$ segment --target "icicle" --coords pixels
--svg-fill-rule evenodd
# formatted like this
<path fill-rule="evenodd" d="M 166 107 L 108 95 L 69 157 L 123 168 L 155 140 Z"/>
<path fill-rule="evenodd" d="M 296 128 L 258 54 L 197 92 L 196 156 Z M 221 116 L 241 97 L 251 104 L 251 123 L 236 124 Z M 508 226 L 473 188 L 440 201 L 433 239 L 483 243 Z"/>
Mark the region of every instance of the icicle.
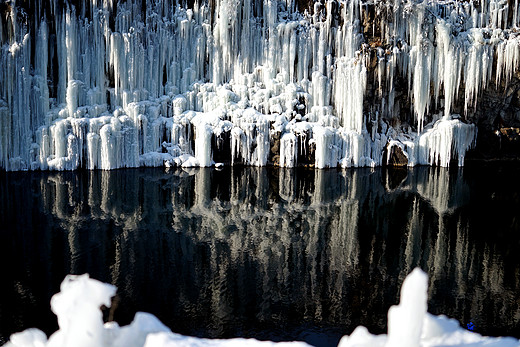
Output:
<path fill-rule="evenodd" d="M 295 167 L 297 162 L 296 163 L 297 155 L 297 137 L 292 133 L 286 133 L 281 137 L 280 144 L 280 167 Z"/>
<path fill-rule="evenodd" d="M 436 122 L 433 127 L 419 137 L 417 150 L 418 164 L 429 165 L 438 165 L 444 167 L 448 167 L 452 159 L 458 160 L 458 166 L 463 166 L 466 151 L 475 145 L 476 137 L 476 127 L 472 124 L 466 124 L 457 119 L 452 119 L 445 117 Z"/>
<path fill-rule="evenodd" d="M 334 99 L 337 113 L 341 120 L 342 125 L 348 130 L 352 130 L 360 133 L 363 128 L 363 96 L 366 85 L 366 68 L 361 59 L 353 59 L 349 60 L 343 59 L 339 59 L 337 63 L 334 79 Z"/>
<path fill-rule="evenodd" d="M 199 123 L 196 127 L 195 152 L 195 156 L 198 162 L 201 167 L 208 167 L 213 165 L 212 156 L 211 141 L 213 133 L 212 127 L 207 124 L 203 123 Z"/>

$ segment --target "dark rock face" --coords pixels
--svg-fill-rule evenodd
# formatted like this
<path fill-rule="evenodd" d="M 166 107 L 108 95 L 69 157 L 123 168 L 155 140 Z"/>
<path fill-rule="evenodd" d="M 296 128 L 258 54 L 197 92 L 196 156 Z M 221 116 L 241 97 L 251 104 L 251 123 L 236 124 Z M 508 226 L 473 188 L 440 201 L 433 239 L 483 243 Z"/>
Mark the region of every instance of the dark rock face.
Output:
<path fill-rule="evenodd" d="M 279 166 L 280 162 L 280 155 L 279 157 L 280 147 L 281 133 L 279 132 L 272 132 L 270 135 L 270 150 L 268 158 L 268 163 L 274 166 Z"/>
<path fill-rule="evenodd" d="M 520 128 L 516 127 L 512 127 L 504 128 L 504 127 L 495 132 L 498 139 L 499 151 L 500 157 L 511 159 L 518 159 L 520 155 Z"/>
<path fill-rule="evenodd" d="M 230 131 L 224 131 L 219 136 L 213 135 L 212 138 L 213 160 L 217 163 L 222 163 L 227 164 L 231 163 L 231 158 L 232 154 L 231 149 L 231 136 Z"/>
<path fill-rule="evenodd" d="M 309 130 L 301 134 L 297 135 L 298 145 L 298 149 L 297 162 L 299 166 L 313 167 L 315 162 L 315 144 L 311 140 L 312 136 L 312 132 Z"/>
<path fill-rule="evenodd" d="M 478 132 L 477 141 L 475 149 L 469 151 L 467 155 L 467 160 L 515 159 L 520 159 L 520 144 L 517 129 L 520 128 L 520 74 L 516 73 L 513 78 L 507 85 L 503 82 L 498 86 L 486 89 L 478 101 L 477 105 L 467 119 L 478 125 Z"/>
<path fill-rule="evenodd" d="M 397 146 L 391 146 L 390 150 L 388 150 L 389 145 L 388 147 L 387 145 L 386 152 L 388 156 L 388 160 L 383 163 L 389 165 L 387 166 L 399 167 L 406 167 L 408 164 L 408 159 L 406 155 L 404 153 L 401 147 Z"/>

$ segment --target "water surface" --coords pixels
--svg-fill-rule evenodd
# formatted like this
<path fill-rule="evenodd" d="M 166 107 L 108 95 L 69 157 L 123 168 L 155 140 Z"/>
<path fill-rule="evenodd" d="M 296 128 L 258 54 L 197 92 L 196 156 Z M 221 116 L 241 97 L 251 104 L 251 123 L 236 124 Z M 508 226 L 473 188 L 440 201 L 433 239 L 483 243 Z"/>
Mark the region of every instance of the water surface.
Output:
<path fill-rule="evenodd" d="M 464 326 L 471 321 L 481 334 L 520 336 L 520 195 L 520 166 L 489 165 L 462 169 L 420 168 L 409 170 L 362 169 L 350 170 L 326 170 L 246 168 L 205 169 L 170 171 L 151 169 L 53 173 L 0 173 L 0 343 L 5 342 L 11 333 L 35 326 L 49 333 L 58 328 L 48 302 L 66 274 L 90 273 L 91 277 L 116 285 L 119 293 L 112 311 L 106 310 L 105 317 L 128 325 L 136 311 L 152 312 L 175 332 L 204 337 L 250 337 L 275 340 L 303 340 L 316 345 L 336 345 L 341 335 L 350 334 L 358 324 L 366 325 L 372 333 L 386 333 L 386 314 L 389 307 L 397 303 L 401 282 L 413 268 L 419 266 L 429 274 L 429 311 L 435 314 L 444 313 L 459 320 Z"/>

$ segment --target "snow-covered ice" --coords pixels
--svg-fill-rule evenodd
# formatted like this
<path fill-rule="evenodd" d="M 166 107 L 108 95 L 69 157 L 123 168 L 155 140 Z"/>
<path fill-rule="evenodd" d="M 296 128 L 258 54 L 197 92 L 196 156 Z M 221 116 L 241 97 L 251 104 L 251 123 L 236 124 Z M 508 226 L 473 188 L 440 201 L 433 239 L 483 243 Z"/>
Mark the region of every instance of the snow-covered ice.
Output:
<path fill-rule="evenodd" d="M 495 338 L 491 337 L 484 337 L 476 333 L 461 328 L 458 322 L 445 316 L 435 316 L 427 312 L 427 301 L 428 277 L 422 270 L 415 268 L 404 281 L 402 286 L 399 305 L 393 306 L 388 311 L 388 335 L 371 335 L 364 326 L 357 327 L 352 334 L 341 339 L 338 347 L 375 347 L 379 346 L 390 347 L 397 346 L 401 347 L 466 346 L 476 347 L 485 346 L 497 346 L 507 347 L 520 346 L 520 341 L 514 338 L 504 337 Z"/>
<path fill-rule="evenodd" d="M 107 346 L 116 347 L 207 346 L 272 346 L 276 343 L 259 341 L 252 339 L 211 340 L 184 336 L 173 333 L 154 316 L 148 313 L 137 312 L 131 324 L 121 327 L 115 322 L 103 323 L 101 305 L 111 307 L 111 299 L 115 294 L 116 290 L 114 286 L 92 279 L 87 274 L 79 276 L 67 276 L 61 286 L 60 293 L 54 295 L 51 300 L 51 309 L 58 317 L 59 330 L 52 334 L 49 338 L 40 330 L 33 328 L 12 335 L 5 347 L 68 347 L 72 346 L 99 347 Z M 308 345 L 301 342 L 288 342 L 275 344 L 281 346 L 303 347 Z"/>
<path fill-rule="evenodd" d="M 184 336 L 174 333 L 154 316 L 148 313 L 137 312 L 131 324 L 121 327 L 115 322 L 103 323 L 101 304 L 109 307 L 117 289 L 113 286 L 91 279 L 86 274 L 79 276 L 68 275 L 61 285 L 60 292 L 51 299 L 51 310 L 58 316 L 59 330 L 48 338 L 41 330 L 33 328 L 12 335 L 9 342 L 3 347 L 67 347 L 71 346 L 142 347 L 207 346 L 309 346 L 302 342 L 291 342 L 277 343 L 240 338 L 225 340 L 213 340 Z M 338 347 L 387 346 L 413 347 L 418 346 L 469 346 L 473 347 L 486 346 L 520 347 L 520 341 L 512 338 L 495 338 L 485 337 L 461 328 L 457 322 L 444 316 L 435 316 L 427 313 L 427 299 L 428 277 L 423 271 L 417 268 L 403 282 L 399 305 L 392 306 L 388 313 L 388 335 L 372 335 L 362 326 L 356 328 L 352 334 L 341 339 Z"/>

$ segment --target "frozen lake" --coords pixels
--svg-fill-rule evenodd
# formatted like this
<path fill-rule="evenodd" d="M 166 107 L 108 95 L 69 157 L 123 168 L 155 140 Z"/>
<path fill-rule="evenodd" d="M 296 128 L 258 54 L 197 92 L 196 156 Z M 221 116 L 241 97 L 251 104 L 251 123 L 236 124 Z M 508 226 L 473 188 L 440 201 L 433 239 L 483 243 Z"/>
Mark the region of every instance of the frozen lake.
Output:
<path fill-rule="evenodd" d="M 417 265 L 429 274 L 429 311 L 434 314 L 442 313 L 459 320 L 463 326 L 471 322 L 480 334 L 520 336 L 520 257 L 520 203 L 520 166 L 506 165 L 471 166 L 463 169 L 452 169 L 419 167 L 409 170 L 364 169 L 328 170 L 249 168 L 200 169 L 171 171 L 148 169 L 54 173 L 0 173 L 0 343 L 6 342 L 10 334 L 34 326 L 50 333 L 57 329 L 56 319 L 50 310 L 49 301 L 66 274 L 88 273 L 94 278 L 117 285 L 119 294 L 112 311 L 106 311 L 106 319 L 113 318 L 122 325 L 130 323 L 136 311 L 151 312 L 175 332 L 204 337 L 251 337 L 274 340 L 303 340 L 316 345 L 336 345 L 341 335 L 350 334 L 357 325 L 364 325 L 373 333 L 385 333 L 387 309 L 398 302 L 398 292 L 403 279 Z"/>

